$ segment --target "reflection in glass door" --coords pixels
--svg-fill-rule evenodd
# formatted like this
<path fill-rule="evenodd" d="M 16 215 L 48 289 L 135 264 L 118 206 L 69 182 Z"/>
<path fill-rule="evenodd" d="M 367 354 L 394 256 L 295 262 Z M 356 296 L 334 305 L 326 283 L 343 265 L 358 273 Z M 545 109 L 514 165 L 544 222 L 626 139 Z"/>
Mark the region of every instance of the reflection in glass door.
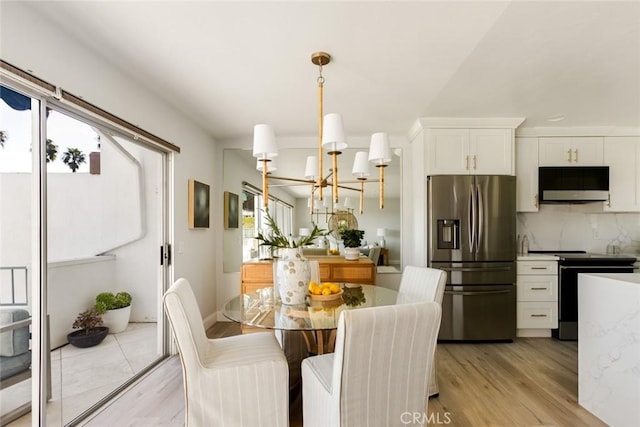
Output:
<path fill-rule="evenodd" d="M 165 268 L 159 264 L 159 248 L 166 239 L 166 153 L 137 143 L 105 125 L 78 119 L 83 116 L 76 111 L 72 115 L 58 105 L 39 106 L 44 103 L 18 92 L 13 98 L 24 103 L 5 102 L 5 87 L 0 105 L 0 127 L 3 147 L 0 152 L 0 309 L 4 311 L 18 307 L 32 315 L 33 324 L 47 318 L 46 338 L 41 355 L 34 351 L 30 372 L 46 366 L 43 384 L 27 379 L 10 384 L 3 374 L 0 394 L 2 415 L 21 415 L 13 409 L 29 409 L 29 402 L 41 395 L 47 425 L 64 425 L 81 419 L 166 355 L 160 300 L 164 288 Z M 90 346 L 69 344 L 69 334 L 80 329 L 78 319 L 95 318 L 96 296 L 110 292 L 118 302 L 123 295 L 131 297 L 131 304 L 120 309 L 98 313 L 111 330 L 100 342 Z M 28 426 L 31 414 L 27 413 L 17 422 Z M 42 317 L 40 311 L 40 296 L 47 306 Z M 46 189 L 45 197 L 38 197 L 39 188 Z M 45 231 L 43 239 L 31 237 Z M 31 340 L 27 349 L 38 349 Z M 47 242 L 41 251 L 39 241 Z M 125 320 L 117 320 L 123 311 Z"/>

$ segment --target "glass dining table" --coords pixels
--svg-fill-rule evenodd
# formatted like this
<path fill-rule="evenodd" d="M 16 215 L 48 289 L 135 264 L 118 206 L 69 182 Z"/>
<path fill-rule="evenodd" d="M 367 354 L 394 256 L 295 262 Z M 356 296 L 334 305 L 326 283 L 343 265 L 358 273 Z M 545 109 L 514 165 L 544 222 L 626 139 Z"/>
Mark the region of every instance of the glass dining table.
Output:
<path fill-rule="evenodd" d="M 298 331 L 303 335 L 309 354 L 321 354 L 333 351 L 335 343 L 336 331 L 340 314 L 344 310 L 390 305 L 396 304 L 398 292 L 394 290 L 373 285 L 364 285 L 343 283 L 339 285 L 343 292 L 333 297 L 317 297 L 307 296 L 306 304 L 298 305 L 285 305 L 278 301 L 271 303 L 263 303 L 263 299 L 257 291 L 251 292 L 237 296 L 225 303 L 223 310 L 224 316 L 233 321 L 249 327 L 271 330 Z"/>

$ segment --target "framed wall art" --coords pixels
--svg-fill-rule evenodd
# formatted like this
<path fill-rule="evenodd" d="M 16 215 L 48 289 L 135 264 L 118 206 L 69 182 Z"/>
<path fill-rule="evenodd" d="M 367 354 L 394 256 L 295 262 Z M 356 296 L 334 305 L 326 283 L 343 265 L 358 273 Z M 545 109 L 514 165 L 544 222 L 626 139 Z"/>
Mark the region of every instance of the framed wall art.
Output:
<path fill-rule="evenodd" d="M 193 229 L 200 228 L 209 228 L 210 206 L 210 186 L 206 184 L 190 179 L 188 189 L 188 211 L 189 227 Z"/>
<path fill-rule="evenodd" d="M 226 191 L 224 193 L 224 225 L 225 229 L 234 229 L 239 227 L 239 195 Z"/>

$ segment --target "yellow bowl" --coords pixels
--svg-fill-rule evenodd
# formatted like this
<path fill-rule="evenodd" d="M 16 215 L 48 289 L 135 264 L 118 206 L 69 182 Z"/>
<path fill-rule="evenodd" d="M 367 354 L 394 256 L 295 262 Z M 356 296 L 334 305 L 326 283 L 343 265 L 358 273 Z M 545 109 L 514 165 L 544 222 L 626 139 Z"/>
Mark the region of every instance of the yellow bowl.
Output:
<path fill-rule="evenodd" d="M 309 297 L 313 300 L 318 301 L 330 301 L 335 300 L 341 297 L 345 290 L 341 289 L 338 293 L 336 293 L 328 295 L 316 295 L 308 293 Z"/>

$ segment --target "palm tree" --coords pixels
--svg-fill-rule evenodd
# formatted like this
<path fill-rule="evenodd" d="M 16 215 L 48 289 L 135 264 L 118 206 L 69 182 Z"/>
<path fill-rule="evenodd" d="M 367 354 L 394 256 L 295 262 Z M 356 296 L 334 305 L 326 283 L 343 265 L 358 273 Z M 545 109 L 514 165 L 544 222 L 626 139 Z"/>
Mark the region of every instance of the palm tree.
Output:
<path fill-rule="evenodd" d="M 47 139 L 46 158 L 47 163 L 52 162 L 56 159 L 57 155 L 57 151 L 58 147 L 51 139 Z"/>
<path fill-rule="evenodd" d="M 73 173 L 75 173 L 82 163 L 85 163 L 86 159 L 85 155 L 77 148 L 68 148 L 66 152 L 64 153 L 62 159 L 64 164 L 69 166 Z"/>
<path fill-rule="evenodd" d="M 6 141 L 8 137 L 8 135 L 6 131 L 4 131 L 0 130 L 0 147 L 4 148 L 4 144 Z"/>

